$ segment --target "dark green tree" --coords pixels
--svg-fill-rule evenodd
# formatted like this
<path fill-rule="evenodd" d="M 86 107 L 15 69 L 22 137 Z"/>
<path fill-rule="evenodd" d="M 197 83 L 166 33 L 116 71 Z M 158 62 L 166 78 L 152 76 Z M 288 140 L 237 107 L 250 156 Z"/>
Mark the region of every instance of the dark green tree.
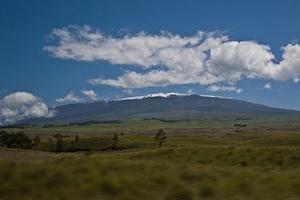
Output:
<path fill-rule="evenodd" d="M 0 136 L 0 140 L 1 146 L 9 148 L 24 148 L 26 149 L 31 148 L 32 144 L 32 140 L 25 134 L 23 132 L 11 133 L 5 131 L 1 131 Z"/>
<path fill-rule="evenodd" d="M 51 151 L 55 151 L 55 148 L 53 140 L 50 138 L 49 138 L 48 142 L 49 140 L 49 150 Z"/>
<path fill-rule="evenodd" d="M 64 148 L 63 135 L 56 133 L 58 134 L 56 134 L 52 137 L 56 138 L 56 150 L 54 151 L 59 152 L 64 151 Z"/>
<path fill-rule="evenodd" d="M 71 141 L 71 146 L 70 151 L 77 151 L 78 149 L 79 140 L 79 136 L 76 134 L 74 138 L 74 141 Z"/>
<path fill-rule="evenodd" d="M 75 138 L 75 144 L 78 144 L 79 142 L 79 137 L 76 133 Z"/>
<path fill-rule="evenodd" d="M 162 146 L 166 139 L 166 133 L 162 130 L 164 129 L 159 129 L 158 133 L 155 135 L 154 139 L 157 143 L 159 148 Z"/>
<path fill-rule="evenodd" d="M 5 141 L 7 137 L 8 133 L 7 131 L 1 130 L 0 133 L 0 145 L 1 147 L 5 147 L 6 146 Z"/>
<path fill-rule="evenodd" d="M 113 138 L 113 142 L 112 149 L 116 149 L 119 144 L 119 138 L 117 133 L 114 133 L 113 136 L 112 140 Z"/>
<path fill-rule="evenodd" d="M 40 144 L 41 140 L 41 139 L 37 134 L 33 139 L 33 146 L 36 150 Z"/>

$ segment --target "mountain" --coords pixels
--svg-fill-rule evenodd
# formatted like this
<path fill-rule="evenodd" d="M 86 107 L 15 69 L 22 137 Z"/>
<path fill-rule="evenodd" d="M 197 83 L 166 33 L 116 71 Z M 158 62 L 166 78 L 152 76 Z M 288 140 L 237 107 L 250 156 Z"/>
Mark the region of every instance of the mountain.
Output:
<path fill-rule="evenodd" d="M 57 114 L 52 118 L 48 118 L 28 119 L 21 122 L 24 123 L 67 123 L 93 121 L 103 121 L 122 120 L 130 118 L 139 118 L 144 119 L 155 118 L 169 120 L 209 118 L 219 118 L 228 116 L 235 117 L 261 117 L 288 116 L 300 116 L 300 112 L 291 110 L 281 109 L 229 98 L 217 96 L 197 95 L 174 93 L 158 93 L 144 96 L 140 96 L 120 99 L 111 101 L 100 101 L 92 103 L 80 103 L 58 106 L 55 109 Z"/>

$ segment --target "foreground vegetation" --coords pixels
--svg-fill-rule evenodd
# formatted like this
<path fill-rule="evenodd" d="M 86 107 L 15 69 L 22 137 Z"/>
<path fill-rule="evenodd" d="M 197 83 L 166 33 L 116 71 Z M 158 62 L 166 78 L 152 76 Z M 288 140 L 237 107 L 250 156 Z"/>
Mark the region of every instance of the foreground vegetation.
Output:
<path fill-rule="evenodd" d="M 49 139 L 58 132 L 66 136 L 63 140 L 65 146 L 72 145 L 76 137 L 66 130 L 66 127 L 54 127 L 56 131 L 41 134 L 41 140 L 36 150 L 30 150 L 7 148 L 0 148 L 0 199 L 112 199 L 118 199 L 128 200 L 132 199 L 167 200 L 230 199 L 300 199 L 300 134 L 296 133 L 297 128 L 279 127 L 271 133 L 263 130 L 269 130 L 268 124 L 262 129 L 256 132 L 250 127 L 258 127 L 247 123 L 247 127 L 237 128 L 231 123 L 232 131 L 224 130 L 224 134 L 190 133 L 185 133 L 172 131 L 164 126 L 170 126 L 169 122 L 157 122 L 154 128 L 164 128 L 166 132 L 164 143 L 159 147 L 156 134 L 158 130 L 142 134 L 143 128 L 135 132 L 124 132 L 122 136 L 118 131 L 118 142 L 113 141 L 115 129 L 111 133 L 107 132 L 97 135 L 81 130 L 77 146 L 84 150 L 71 153 L 64 152 L 60 153 L 49 152 Z M 34 138 L 33 129 L 50 129 L 36 127 L 21 130 L 26 134 Z M 97 125 L 78 127 L 84 129 L 92 129 Z M 191 125 L 186 132 L 197 127 Z M 117 145 L 117 148 L 110 148 L 113 144 Z M 201 122 L 189 122 L 192 124 Z M 207 126 L 202 124 L 201 128 Z M 148 123 L 156 123 L 152 121 Z"/>

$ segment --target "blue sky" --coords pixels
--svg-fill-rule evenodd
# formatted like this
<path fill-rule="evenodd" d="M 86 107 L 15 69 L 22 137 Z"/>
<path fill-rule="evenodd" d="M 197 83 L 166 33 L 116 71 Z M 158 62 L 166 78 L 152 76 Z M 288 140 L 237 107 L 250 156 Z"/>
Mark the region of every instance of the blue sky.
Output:
<path fill-rule="evenodd" d="M 128 1 L 91 1 L 25 1 L 0 1 L 0 99 L 15 92 L 27 92 L 41 98 L 47 105 L 52 106 L 60 103 L 58 99 L 63 99 L 71 91 L 73 96 L 84 99 L 82 91 L 94 91 L 100 99 L 111 99 L 160 92 L 174 92 L 219 95 L 255 102 L 277 107 L 290 108 L 300 110 L 300 82 L 296 82 L 300 71 L 300 66 L 297 57 L 300 35 L 300 2 L 296 0 L 235 1 L 208 0 L 204 1 L 155 0 L 147 1 L 136 0 Z M 263 45 L 270 46 L 269 50 L 264 49 L 253 57 L 259 57 L 266 51 L 275 56 L 272 62 L 267 57 L 258 63 L 267 61 L 266 66 L 284 67 L 279 73 L 266 72 L 261 64 L 259 71 L 256 66 L 249 66 L 245 64 L 241 77 L 233 81 L 232 77 L 224 76 L 229 68 L 234 72 L 241 69 L 236 63 L 210 59 L 215 71 L 225 80 L 204 82 L 204 76 L 197 76 L 191 81 L 184 81 L 190 74 L 180 78 L 176 77 L 171 80 L 153 80 L 144 74 L 153 70 L 170 71 L 174 73 L 184 73 L 189 70 L 194 70 L 185 61 L 181 59 L 183 71 L 173 68 L 170 58 L 152 58 L 137 62 L 143 47 L 137 47 L 138 51 L 124 56 L 131 56 L 135 58 L 120 61 L 110 57 L 95 55 L 89 60 L 81 58 L 94 52 L 87 51 L 75 55 L 71 53 L 64 57 L 66 52 L 60 53 L 62 49 L 68 48 L 75 43 L 79 48 L 87 47 L 78 40 L 67 43 L 68 47 L 58 44 L 63 41 L 62 34 L 54 34 L 54 29 L 75 34 L 82 32 L 90 34 L 97 34 L 105 37 L 104 41 L 109 43 L 109 38 L 118 39 L 122 42 L 127 38 L 134 39 L 139 36 L 143 39 L 161 37 L 163 41 L 174 39 L 176 35 L 183 38 L 204 40 L 210 37 L 216 39 L 226 35 L 231 42 L 252 41 L 252 44 L 245 44 L 245 48 L 259 48 Z M 116 82 L 117 78 L 122 76 L 127 72 L 135 72 L 141 74 L 146 83 L 131 83 Z M 284 50 L 280 48 L 291 44 L 296 52 L 296 58 L 290 59 L 284 64 L 280 64 Z M 95 49 L 105 53 L 118 47 L 113 45 L 106 49 Z M 102 79 L 100 84 L 91 84 L 89 80 L 98 78 Z M 204 39 L 196 34 L 199 30 L 205 32 Z M 186 46 L 175 47 L 176 51 L 186 50 Z M 251 76 L 254 72 L 259 74 L 249 78 L 244 76 Z M 209 36 L 213 31 L 215 36 Z M 54 47 L 49 50 L 44 47 Z M 289 73 L 284 72 L 288 67 Z M 111 80 L 110 84 L 104 80 Z"/>

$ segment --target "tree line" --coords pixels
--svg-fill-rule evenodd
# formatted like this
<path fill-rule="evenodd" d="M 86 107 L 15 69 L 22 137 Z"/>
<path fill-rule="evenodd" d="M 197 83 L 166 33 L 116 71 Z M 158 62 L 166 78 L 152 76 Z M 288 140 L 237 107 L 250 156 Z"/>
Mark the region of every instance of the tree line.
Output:
<path fill-rule="evenodd" d="M 0 147 L 12 148 L 33 149 L 38 149 L 41 143 L 41 139 L 38 135 L 33 138 L 28 137 L 25 133 L 21 131 L 17 132 L 9 132 L 4 130 L 0 130 Z M 66 145 L 64 138 L 69 137 L 58 133 L 57 133 L 52 136 L 52 138 L 48 138 L 49 151 L 56 152 L 71 152 L 89 150 L 87 149 L 79 148 L 80 137 L 76 134 L 73 140 L 69 141 L 71 145 Z M 166 134 L 163 129 L 159 129 L 155 135 L 154 140 L 159 148 L 165 143 L 166 139 Z M 120 149 L 120 141 L 119 136 L 125 135 L 124 133 L 118 134 L 113 132 L 112 139 L 112 145 L 105 150 L 116 150 Z"/>

